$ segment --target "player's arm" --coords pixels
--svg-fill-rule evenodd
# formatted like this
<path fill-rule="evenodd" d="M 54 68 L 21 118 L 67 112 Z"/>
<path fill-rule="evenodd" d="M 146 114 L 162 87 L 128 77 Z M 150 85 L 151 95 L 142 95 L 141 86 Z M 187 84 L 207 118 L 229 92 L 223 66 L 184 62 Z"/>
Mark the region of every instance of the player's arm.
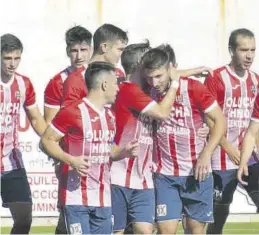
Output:
<path fill-rule="evenodd" d="M 87 157 L 83 156 L 78 156 L 76 157 L 69 154 L 62 150 L 62 149 L 59 144 L 59 142 L 65 134 L 53 129 L 52 125 L 50 125 L 46 130 L 44 134 L 41 139 L 41 144 L 45 152 L 50 156 L 51 156 L 59 161 L 61 161 L 67 164 L 73 168 L 82 176 L 86 175 L 87 174 L 87 170 L 90 165 L 88 161 L 87 162 Z"/>
<path fill-rule="evenodd" d="M 178 81 L 174 81 L 178 83 L 178 85 L 173 86 L 171 85 L 165 96 L 161 102 L 157 103 L 156 102 L 150 103 L 150 106 L 145 107 L 141 112 L 147 116 L 157 119 L 163 120 L 167 118 L 172 110 L 174 101 L 175 99 L 177 90 L 179 85 Z"/>
<path fill-rule="evenodd" d="M 210 138 L 207 144 L 204 149 L 204 151 L 212 154 L 217 146 L 219 145 L 219 143 L 226 131 L 226 122 L 225 117 L 221 109 L 217 104 L 211 111 L 205 113 L 205 118 L 209 118 L 214 123 L 213 127 L 210 128 Z"/>
<path fill-rule="evenodd" d="M 207 144 L 203 149 L 199 157 L 195 166 L 194 172 L 195 174 L 195 178 L 201 181 L 205 178 L 209 171 L 211 161 L 211 157 L 215 149 L 218 145 L 220 140 L 226 131 L 226 127 L 225 118 L 223 113 L 215 98 L 208 88 L 198 81 L 190 80 L 189 82 L 193 97 L 194 98 L 195 106 L 199 108 L 205 115 L 205 119 L 210 118 L 214 124 L 210 131 L 211 136 Z"/>
<path fill-rule="evenodd" d="M 40 112 L 39 108 L 37 106 L 35 107 L 27 108 L 27 116 L 30 121 L 32 126 L 36 133 L 40 136 L 42 136 L 47 127 L 47 125 L 41 113 Z"/>
<path fill-rule="evenodd" d="M 49 125 L 60 109 L 59 107 L 50 107 L 44 106 L 44 118 L 47 124 L 48 125 Z"/>
<path fill-rule="evenodd" d="M 112 146 L 112 150 L 110 158 L 113 161 L 118 161 L 123 159 L 127 157 L 138 157 L 139 145 L 137 140 L 132 140 L 123 147 L 119 147 L 119 146 L 115 144 Z"/>
<path fill-rule="evenodd" d="M 190 69 L 182 70 L 178 70 L 179 75 L 183 77 L 195 76 L 199 76 L 203 74 L 205 72 L 207 72 L 212 73 L 212 72 L 211 68 L 204 66 L 200 66 L 202 67 L 198 67 Z"/>
<path fill-rule="evenodd" d="M 218 145 L 223 135 L 225 134 L 226 128 L 225 118 L 223 113 L 220 107 L 216 104 L 213 108 L 212 110 L 206 111 L 205 112 L 205 117 L 208 118 L 213 121 L 214 124 L 212 128 L 211 126 L 210 132 L 210 136 L 209 140 L 207 144 L 202 151 L 195 167 L 195 178 L 200 181 L 204 180 L 206 178 L 206 174 L 208 173 L 211 160 L 211 157 L 215 149 Z"/>
<path fill-rule="evenodd" d="M 136 87 L 133 89 L 127 89 L 123 90 L 123 102 L 129 107 L 146 115 L 155 119 L 162 120 L 166 119 L 169 115 L 172 110 L 174 102 L 179 85 L 179 76 L 177 72 L 172 68 L 173 69 L 169 70 L 171 82 L 170 86 L 163 100 L 158 103 L 151 98 L 151 97 L 142 91 L 140 87 Z"/>
<path fill-rule="evenodd" d="M 47 126 L 45 121 L 37 105 L 36 104 L 36 97 L 33 85 L 32 84 L 28 78 L 26 78 L 25 81 L 26 86 L 24 106 L 25 111 L 28 118 L 32 126 L 36 133 L 40 136 L 42 136 Z"/>
<path fill-rule="evenodd" d="M 230 159 L 234 164 L 239 165 L 240 159 L 240 151 L 233 146 L 227 139 L 224 134 L 224 136 L 221 139 L 219 143 L 219 144 L 224 150 L 228 155 Z M 207 116 L 206 121 L 207 123 L 210 128 L 210 129 L 214 128 L 214 124 L 213 120 L 212 120 L 208 117 Z"/>
<path fill-rule="evenodd" d="M 256 143 L 256 138 L 258 134 L 259 130 L 259 120 L 256 121 L 252 120 L 251 121 L 248 128 L 246 132 L 242 143 L 241 158 L 239 168 L 238 170 L 237 177 L 240 183 L 244 185 L 247 185 L 247 182 L 246 182 L 242 179 L 243 175 L 248 176 L 248 171 L 247 164 L 250 158 Z"/>
<path fill-rule="evenodd" d="M 209 90 L 216 98 L 218 103 L 221 97 L 220 92 L 223 93 L 222 88 L 222 87 L 218 85 L 221 83 L 221 79 L 214 73 L 213 75 L 211 74 L 208 75 L 205 81 L 205 85 Z M 219 145 L 224 149 L 230 159 L 234 164 L 238 165 L 240 160 L 240 154 L 239 150 L 232 145 L 227 139 L 224 135 L 220 141 Z M 206 121 L 210 128 L 210 129 L 213 128 L 214 123 L 208 116 L 206 120 Z"/>
<path fill-rule="evenodd" d="M 205 123 L 203 123 L 203 126 L 199 128 L 197 132 L 198 136 L 202 139 L 206 139 L 209 134 L 210 130 L 207 124 Z"/>

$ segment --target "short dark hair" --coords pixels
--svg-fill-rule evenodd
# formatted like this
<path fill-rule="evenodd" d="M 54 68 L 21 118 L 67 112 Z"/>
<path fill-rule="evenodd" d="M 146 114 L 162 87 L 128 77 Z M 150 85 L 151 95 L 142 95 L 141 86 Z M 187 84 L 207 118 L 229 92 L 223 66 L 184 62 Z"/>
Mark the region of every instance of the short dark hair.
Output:
<path fill-rule="evenodd" d="M 253 38 L 255 37 L 253 32 L 245 28 L 239 28 L 241 29 L 237 29 L 231 32 L 229 39 L 229 43 L 228 44 L 229 48 L 232 48 L 230 49 L 235 50 L 237 46 L 237 37 L 240 35 L 245 37 L 249 37 Z"/>
<path fill-rule="evenodd" d="M 141 60 L 141 65 L 142 69 L 148 69 L 153 70 L 161 68 L 163 66 L 169 67 L 169 63 L 170 63 L 168 54 L 165 51 L 158 48 L 154 48 L 145 53 Z"/>
<path fill-rule="evenodd" d="M 121 56 L 121 63 L 123 67 L 126 74 L 132 74 L 138 65 L 142 57 L 147 51 L 151 49 L 150 44 L 148 40 L 145 41 L 147 42 L 141 43 L 131 44 L 126 47 L 123 52 Z"/>
<path fill-rule="evenodd" d="M 1 36 L 1 53 L 6 52 L 11 52 L 17 50 L 21 50 L 19 51 L 23 52 L 23 47 L 22 43 L 19 38 L 11 34 L 5 34 Z"/>
<path fill-rule="evenodd" d="M 115 72 L 115 68 L 114 65 L 110 64 L 111 63 L 97 61 L 89 64 L 85 73 L 85 79 L 86 85 L 89 91 L 94 89 L 98 88 L 99 82 L 98 76 L 99 78 L 101 73 L 106 73 Z"/>
<path fill-rule="evenodd" d="M 107 41 L 111 41 L 120 40 L 126 43 L 128 42 L 128 39 L 127 32 L 126 32 L 119 28 L 111 24 L 104 24 L 98 28 L 95 32 L 93 36 L 94 47 L 94 51 L 97 51 L 102 43 L 106 42 Z"/>
<path fill-rule="evenodd" d="M 167 53 L 169 57 L 169 61 L 174 65 L 176 64 L 176 58 L 174 50 L 170 44 L 162 44 L 157 47 L 157 48 L 162 50 L 166 52 Z"/>
<path fill-rule="evenodd" d="M 67 48 L 72 46 L 76 44 L 81 44 L 79 43 L 85 42 L 89 45 L 91 45 L 92 41 L 92 35 L 90 31 L 89 31 L 85 28 L 81 26 L 75 26 L 66 31 L 65 36 L 65 37 Z"/>

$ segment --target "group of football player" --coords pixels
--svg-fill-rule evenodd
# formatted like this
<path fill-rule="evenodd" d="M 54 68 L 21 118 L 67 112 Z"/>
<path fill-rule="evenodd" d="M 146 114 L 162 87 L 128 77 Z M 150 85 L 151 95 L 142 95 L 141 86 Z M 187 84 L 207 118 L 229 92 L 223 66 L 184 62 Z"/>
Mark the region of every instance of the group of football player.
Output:
<path fill-rule="evenodd" d="M 71 64 L 52 78 L 47 84 L 44 94 L 44 115 L 42 115 L 36 103 L 35 92 L 30 79 L 23 75 L 17 73 L 23 50 L 23 44 L 15 35 L 7 34 L 1 36 L 1 79 L 0 83 L 1 157 L 1 194 L 3 206 L 9 208 L 14 221 L 11 234 L 28 234 L 32 223 L 32 197 L 19 146 L 18 133 L 21 111 L 24 108 L 34 130 L 40 137 L 40 147 L 55 163 L 55 172 L 58 179 L 58 198 L 59 218 L 55 234 L 103 234 L 120 233 L 151 234 L 155 229 L 158 234 L 176 234 L 180 220 L 186 233 L 201 234 L 207 229 L 208 234 L 221 234 L 229 213 L 229 208 L 238 183 L 242 185 L 249 195 L 257 208 L 259 208 L 259 163 L 257 149 L 257 139 L 259 128 L 259 103 L 258 88 L 259 76 L 250 70 L 255 56 L 256 43 L 254 33 L 244 28 L 234 30 L 230 33 L 228 48 L 231 58 L 230 63 L 214 70 L 204 66 L 192 69 L 178 70 L 175 53 L 170 44 L 162 44 L 152 49 L 148 41 L 128 45 L 128 37 L 126 32 L 112 24 L 103 24 L 93 34 L 84 27 L 76 26 L 67 30 L 65 35 L 67 55 Z M 199 81 L 199 75 L 206 73 L 205 82 Z M 124 71 L 117 67 L 120 61 Z"/>

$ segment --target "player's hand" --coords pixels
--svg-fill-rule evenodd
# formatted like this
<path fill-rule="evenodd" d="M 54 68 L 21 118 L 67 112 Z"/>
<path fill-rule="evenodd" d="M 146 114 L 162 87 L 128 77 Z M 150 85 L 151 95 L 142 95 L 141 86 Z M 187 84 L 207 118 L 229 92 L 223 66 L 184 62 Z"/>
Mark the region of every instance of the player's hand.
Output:
<path fill-rule="evenodd" d="M 77 173 L 81 176 L 86 176 L 88 172 L 89 167 L 91 166 L 91 162 L 89 161 L 89 157 L 85 156 L 72 156 L 70 161 L 70 165 L 73 169 L 77 171 Z"/>
<path fill-rule="evenodd" d="M 133 157 L 137 157 L 139 154 L 139 145 L 138 140 L 133 140 L 128 143 L 127 144 L 125 147 L 125 149 L 127 156 Z"/>
<path fill-rule="evenodd" d="M 169 68 L 169 76 L 171 81 L 175 80 L 178 81 L 179 81 L 180 76 L 176 68 L 174 67 L 172 63 L 170 63 Z"/>
<path fill-rule="evenodd" d="M 239 165 L 240 163 L 240 156 L 241 158 L 240 153 L 240 151 L 235 149 L 232 151 L 230 152 L 232 153 L 228 153 L 228 156 L 231 161 L 236 165 Z"/>
<path fill-rule="evenodd" d="M 211 68 L 204 66 L 200 66 L 202 67 L 197 67 L 195 70 L 195 74 L 194 72 L 193 76 L 198 78 L 202 77 L 206 77 L 208 74 L 208 73 L 212 74 L 210 75 L 213 76 L 213 70 Z"/>
<path fill-rule="evenodd" d="M 238 170 L 237 173 L 237 178 L 239 182 L 243 185 L 247 186 L 248 184 L 247 182 L 243 180 L 244 175 L 245 176 L 248 176 L 249 172 L 248 174 L 248 168 L 246 164 L 241 164 L 243 165 L 240 165 Z"/>
<path fill-rule="evenodd" d="M 194 168 L 194 176 L 196 180 L 200 181 L 200 182 L 204 180 L 209 176 L 209 172 L 210 168 L 211 159 L 210 157 L 211 153 L 208 153 L 204 150 L 203 150 L 200 155 L 198 159 Z"/>
<path fill-rule="evenodd" d="M 203 126 L 200 128 L 199 128 L 197 132 L 198 136 L 202 139 L 206 139 L 208 135 L 210 130 L 206 123 L 203 123 Z"/>

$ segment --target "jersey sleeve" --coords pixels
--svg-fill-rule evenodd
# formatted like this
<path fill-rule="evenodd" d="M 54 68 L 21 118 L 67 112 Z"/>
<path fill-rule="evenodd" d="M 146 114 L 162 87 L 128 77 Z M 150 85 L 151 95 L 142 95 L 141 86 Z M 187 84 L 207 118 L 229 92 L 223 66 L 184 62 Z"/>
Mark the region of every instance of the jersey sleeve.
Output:
<path fill-rule="evenodd" d="M 63 89 L 62 84 L 61 85 L 59 81 L 58 83 L 58 80 L 53 78 L 53 79 L 50 80 L 45 89 L 44 96 L 44 104 L 46 107 L 55 108 L 59 108 L 61 104 L 62 100 L 63 93 Z"/>
<path fill-rule="evenodd" d="M 83 75 L 80 73 L 71 73 L 65 81 L 64 83 L 63 98 L 62 107 L 67 106 L 73 103 L 74 102 L 79 100 L 87 96 L 87 88 L 84 79 Z"/>
<path fill-rule="evenodd" d="M 256 122 L 259 122 L 259 95 L 258 93 L 255 101 L 254 106 L 254 107 L 251 119 L 252 120 Z"/>
<path fill-rule="evenodd" d="M 26 86 L 25 97 L 24 106 L 28 109 L 32 108 L 36 106 L 36 97 L 34 88 L 30 80 L 28 79 L 26 79 Z"/>
<path fill-rule="evenodd" d="M 128 84 L 123 84 L 123 87 L 120 92 L 121 96 L 122 96 L 121 99 L 126 106 L 134 110 L 139 112 L 144 113 L 147 111 L 156 104 L 157 104 L 151 97 L 144 93 L 138 85 L 132 84 L 126 85 Z"/>
<path fill-rule="evenodd" d="M 68 133 L 68 131 L 69 127 L 74 125 L 75 115 L 72 111 L 65 107 L 58 112 L 52 121 L 50 125 L 52 129 L 53 129 L 59 134 L 63 137 L 64 136 Z"/>
<path fill-rule="evenodd" d="M 209 73 L 209 74 L 205 80 L 204 84 L 215 98 L 217 99 L 217 79 L 214 77 Z"/>
<path fill-rule="evenodd" d="M 216 100 L 215 97 L 206 86 L 198 81 L 193 81 L 193 89 L 194 99 L 198 108 L 205 113 L 207 113 L 214 109 L 217 105 L 218 105 Z"/>

